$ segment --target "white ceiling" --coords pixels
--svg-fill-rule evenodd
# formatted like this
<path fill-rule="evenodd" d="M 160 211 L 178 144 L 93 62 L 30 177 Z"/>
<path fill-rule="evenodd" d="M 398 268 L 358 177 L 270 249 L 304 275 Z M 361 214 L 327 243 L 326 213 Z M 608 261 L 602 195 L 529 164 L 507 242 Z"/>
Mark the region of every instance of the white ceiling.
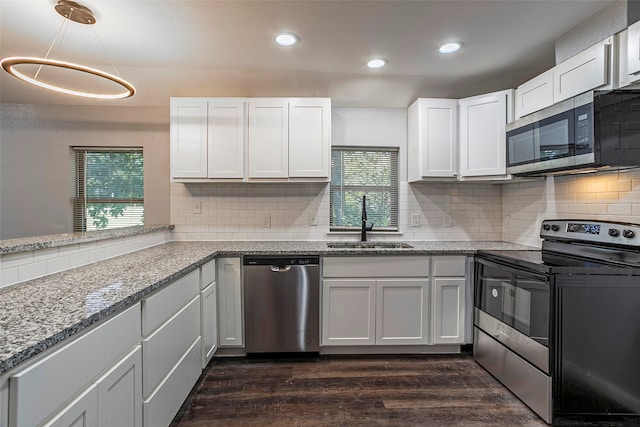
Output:
<path fill-rule="evenodd" d="M 137 92 L 133 98 L 108 101 L 91 101 L 48 92 L 19 81 L 2 71 L 0 75 L 0 101 L 11 103 L 144 106 L 167 106 L 170 96 L 312 96 L 331 97 L 334 107 L 406 107 L 418 97 L 464 97 L 514 87 L 554 65 L 554 40 L 608 4 L 609 0 L 466 0 L 382 1 L 300 0 L 279 1 L 207 0 L 77 0 L 92 9 L 98 21 L 93 27 L 70 22 L 60 48 L 56 46 L 48 57 L 87 64 L 115 74 L 109 60 L 113 61 L 120 75 L 135 85 Z M 54 10 L 55 0 L 0 0 L 0 56 L 43 56 L 56 36 L 63 20 Z M 276 46 L 272 36 L 281 30 L 299 34 L 302 43 L 288 49 Z M 465 47 L 458 54 L 446 56 L 437 53 L 440 43 L 460 39 Z M 365 63 L 374 55 L 389 59 L 388 67 L 378 70 L 367 69 Z"/>

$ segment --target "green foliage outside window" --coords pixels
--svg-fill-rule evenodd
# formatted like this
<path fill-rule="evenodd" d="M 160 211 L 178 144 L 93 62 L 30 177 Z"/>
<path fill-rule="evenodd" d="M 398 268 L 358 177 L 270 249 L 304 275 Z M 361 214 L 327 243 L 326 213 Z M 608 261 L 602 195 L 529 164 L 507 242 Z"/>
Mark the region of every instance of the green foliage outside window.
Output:
<path fill-rule="evenodd" d="M 360 227 L 362 215 L 362 196 L 366 194 L 367 224 L 373 223 L 376 228 L 397 229 L 397 150 L 376 150 L 337 148 L 332 151 L 332 175 L 330 201 L 331 226 L 337 228 Z"/>
<path fill-rule="evenodd" d="M 81 150 L 76 152 L 76 165 L 77 183 L 75 224 L 74 228 L 78 231 L 95 230 L 140 225 L 144 224 L 144 176 L 143 155 L 141 151 L 97 151 Z"/>

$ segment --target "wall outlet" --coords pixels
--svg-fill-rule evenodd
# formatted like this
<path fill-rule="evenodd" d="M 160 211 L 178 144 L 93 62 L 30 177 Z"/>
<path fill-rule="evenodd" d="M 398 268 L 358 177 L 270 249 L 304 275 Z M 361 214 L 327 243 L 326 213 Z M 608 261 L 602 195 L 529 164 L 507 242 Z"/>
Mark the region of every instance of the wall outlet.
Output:
<path fill-rule="evenodd" d="M 451 227 L 452 225 L 452 218 L 450 214 L 444 214 L 444 227 Z"/>
<path fill-rule="evenodd" d="M 317 218 L 317 214 L 315 213 L 309 213 L 308 220 L 308 225 L 311 226 L 316 226 L 318 225 Z"/>
<path fill-rule="evenodd" d="M 261 228 L 270 228 L 271 226 L 271 220 L 270 215 L 269 213 L 265 213 L 262 216 Z"/>
<path fill-rule="evenodd" d="M 200 215 L 202 212 L 202 202 L 200 201 L 197 201 L 193 202 L 192 210 L 194 215 Z"/>
<path fill-rule="evenodd" d="M 511 217 L 510 215 L 506 215 L 504 218 L 504 224 L 505 228 L 509 228 L 511 225 Z"/>
<path fill-rule="evenodd" d="M 411 227 L 420 227 L 420 214 L 414 213 L 415 214 L 411 214 Z"/>

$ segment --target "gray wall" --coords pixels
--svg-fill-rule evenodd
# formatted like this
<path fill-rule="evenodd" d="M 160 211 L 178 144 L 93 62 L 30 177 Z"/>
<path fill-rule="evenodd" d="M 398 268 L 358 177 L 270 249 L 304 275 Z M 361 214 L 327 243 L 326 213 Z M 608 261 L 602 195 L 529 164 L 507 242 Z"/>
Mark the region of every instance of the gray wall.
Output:
<path fill-rule="evenodd" d="M 568 31 L 556 40 L 555 48 L 556 52 L 556 65 L 566 60 L 589 47 L 623 30 L 627 27 L 627 0 L 615 0 L 589 18 Z M 577 7 L 579 7 L 579 2 L 575 2 Z"/>
<path fill-rule="evenodd" d="M 130 146 L 143 148 L 145 167 L 145 223 L 149 225 L 169 224 L 169 110 L 164 108 L 124 107 L 97 107 L 1 104 L 0 112 L 0 239 L 71 232 L 70 205 L 69 201 L 73 186 L 72 182 L 70 146 Z"/>

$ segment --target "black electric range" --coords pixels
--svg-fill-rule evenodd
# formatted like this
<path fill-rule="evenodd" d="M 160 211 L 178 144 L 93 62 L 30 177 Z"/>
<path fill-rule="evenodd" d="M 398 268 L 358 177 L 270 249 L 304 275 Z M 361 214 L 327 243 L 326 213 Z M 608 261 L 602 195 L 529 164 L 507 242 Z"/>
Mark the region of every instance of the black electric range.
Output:
<path fill-rule="evenodd" d="M 544 220 L 541 225 L 542 249 L 538 251 L 480 251 L 475 259 L 474 331 L 474 358 L 548 423 L 576 425 L 603 421 L 615 425 L 640 424 L 640 224 L 592 220 Z"/>

